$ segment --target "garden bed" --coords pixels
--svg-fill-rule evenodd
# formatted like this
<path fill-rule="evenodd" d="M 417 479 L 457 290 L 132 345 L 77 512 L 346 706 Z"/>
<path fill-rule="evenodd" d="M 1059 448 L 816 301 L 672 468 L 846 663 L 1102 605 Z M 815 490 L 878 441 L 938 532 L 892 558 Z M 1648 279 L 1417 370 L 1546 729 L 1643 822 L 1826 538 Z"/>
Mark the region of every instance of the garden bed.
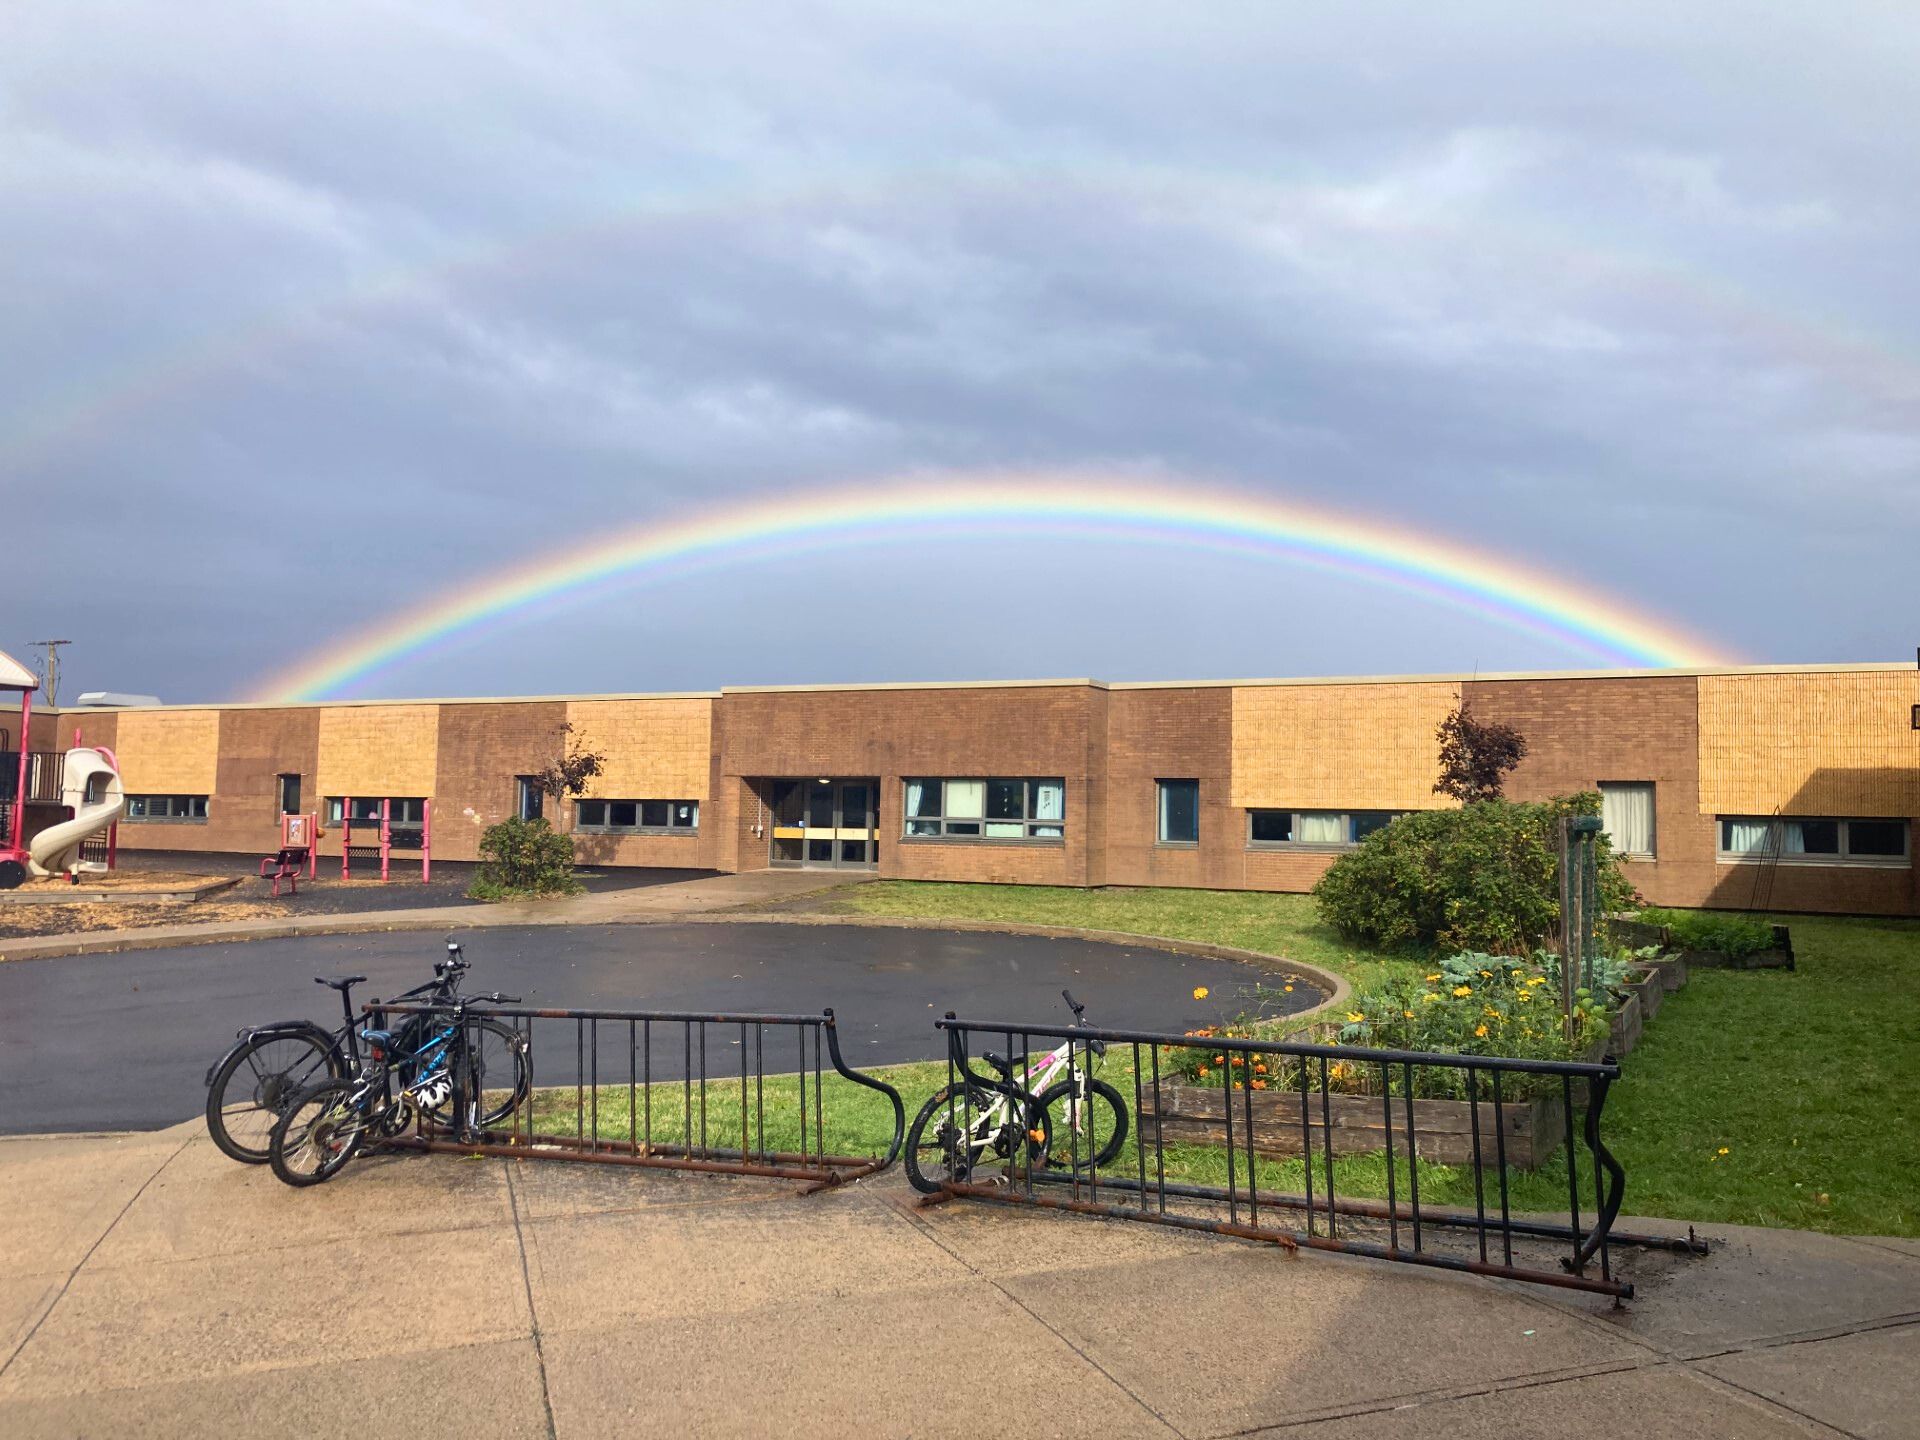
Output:
<path fill-rule="evenodd" d="M 1392 1144 L 1403 1159 L 1407 1149 L 1407 1101 L 1402 1096 L 1327 1095 L 1325 1115 L 1316 1089 L 1304 1097 L 1296 1091 L 1233 1092 L 1233 1141 L 1244 1148 L 1246 1116 L 1251 1111 L 1254 1152 L 1280 1158 L 1324 1154 L 1329 1135 L 1334 1156 L 1381 1152 L 1386 1148 L 1390 1110 Z M 1506 1162 L 1519 1169 L 1534 1170 L 1560 1147 L 1565 1137 L 1565 1108 L 1561 1095 L 1549 1093 L 1502 1103 L 1416 1098 L 1412 1103 L 1417 1154 L 1423 1162 L 1470 1165 L 1474 1159 L 1474 1126 L 1479 1125 L 1481 1163 L 1490 1168 L 1499 1163 L 1502 1128 Z M 1227 1091 L 1194 1085 L 1162 1085 L 1157 1110 L 1151 1093 L 1144 1097 L 1140 1120 L 1143 1141 L 1157 1122 L 1164 1142 L 1226 1146 L 1228 1136 L 1222 1110 Z"/>

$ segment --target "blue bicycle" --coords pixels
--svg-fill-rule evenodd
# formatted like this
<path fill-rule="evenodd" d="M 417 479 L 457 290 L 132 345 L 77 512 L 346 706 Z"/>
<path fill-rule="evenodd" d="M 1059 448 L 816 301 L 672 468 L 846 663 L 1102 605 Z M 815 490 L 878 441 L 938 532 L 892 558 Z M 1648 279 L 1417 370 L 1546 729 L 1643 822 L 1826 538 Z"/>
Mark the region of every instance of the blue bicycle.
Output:
<path fill-rule="evenodd" d="M 468 1017 L 468 1006 L 479 1002 L 514 1003 L 520 998 L 495 993 L 457 998 L 432 1015 L 409 1017 L 422 1023 L 394 1029 L 366 1028 L 357 1033 L 364 1060 L 355 1074 L 322 1080 L 295 1093 L 272 1128 L 267 1157 L 275 1176 L 291 1186 L 306 1187 L 331 1179 L 366 1143 L 395 1138 L 418 1120 L 469 1139 L 511 1114 L 528 1095 L 523 1043 L 512 1047 L 513 1066 L 489 1088 L 485 1048 L 474 1043 L 475 1026 L 499 1025 L 482 1017 Z"/>

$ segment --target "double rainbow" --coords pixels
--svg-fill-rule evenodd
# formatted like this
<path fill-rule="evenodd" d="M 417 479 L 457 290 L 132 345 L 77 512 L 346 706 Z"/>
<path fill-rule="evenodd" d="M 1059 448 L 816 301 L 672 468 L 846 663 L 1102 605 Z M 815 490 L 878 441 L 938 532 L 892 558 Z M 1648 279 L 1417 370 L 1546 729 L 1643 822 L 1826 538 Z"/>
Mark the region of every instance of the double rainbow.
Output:
<path fill-rule="evenodd" d="M 1603 594 L 1489 554 L 1325 509 L 1236 491 L 1130 478 L 1106 480 L 1082 474 L 1008 473 L 985 477 L 908 478 L 759 499 L 634 528 L 612 538 L 543 556 L 513 570 L 448 592 L 318 651 L 260 687 L 259 700 L 298 703 L 343 695 L 397 662 L 519 618 L 532 608 L 572 603 L 588 592 L 690 565 L 735 563 L 751 556 L 886 542 L 909 533 L 1018 533 L 1137 540 L 1250 555 L 1341 573 L 1487 618 L 1508 629 L 1544 638 L 1575 654 L 1610 667 L 1695 667 L 1727 663 L 1711 643 Z"/>

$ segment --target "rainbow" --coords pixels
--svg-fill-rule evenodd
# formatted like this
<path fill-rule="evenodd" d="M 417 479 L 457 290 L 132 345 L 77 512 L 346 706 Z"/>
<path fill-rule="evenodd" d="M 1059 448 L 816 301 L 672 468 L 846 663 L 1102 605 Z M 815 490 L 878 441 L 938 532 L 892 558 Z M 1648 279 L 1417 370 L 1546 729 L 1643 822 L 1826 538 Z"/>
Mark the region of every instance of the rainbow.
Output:
<path fill-rule="evenodd" d="M 999 473 L 986 476 L 909 477 L 763 498 L 645 524 L 604 540 L 540 557 L 509 572 L 453 590 L 320 650 L 261 686 L 257 699 L 285 703 L 338 697 L 389 666 L 544 608 L 574 603 L 595 590 L 692 566 L 735 563 L 759 555 L 885 542 L 907 533 L 1063 533 L 1079 537 L 1139 540 L 1247 554 L 1339 572 L 1472 613 L 1612 666 L 1691 667 L 1727 663 L 1709 643 L 1612 598 L 1490 554 L 1326 509 L 1241 491 L 1130 477 L 1109 479 L 1080 473 Z"/>

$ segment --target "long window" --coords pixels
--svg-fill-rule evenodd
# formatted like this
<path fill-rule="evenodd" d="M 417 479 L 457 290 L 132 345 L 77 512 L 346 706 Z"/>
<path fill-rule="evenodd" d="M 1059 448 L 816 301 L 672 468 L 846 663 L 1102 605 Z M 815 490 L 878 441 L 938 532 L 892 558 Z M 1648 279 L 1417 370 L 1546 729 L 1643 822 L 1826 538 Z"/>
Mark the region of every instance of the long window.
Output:
<path fill-rule="evenodd" d="M 424 822 L 425 802 L 423 797 L 387 797 L 389 819 L 392 826 L 418 827 Z M 379 826 L 383 801 L 381 797 L 352 797 L 351 818 L 355 826 Z M 344 797 L 331 796 L 326 798 L 326 821 L 331 827 L 343 824 Z"/>
<path fill-rule="evenodd" d="M 1248 845 L 1252 848 L 1281 847 L 1344 848 L 1356 845 L 1403 812 L 1381 810 L 1333 811 L 1298 811 L 1274 809 L 1251 809 L 1249 813 Z"/>
<path fill-rule="evenodd" d="M 1199 783 L 1194 780 L 1162 780 L 1157 782 L 1157 841 L 1169 845 L 1197 845 L 1199 840 Z"/>
<path fill-rule="evenodd" d="M 1650 858 L 1655 854 L 1655 786 L 1650 782 L 1600 782 L 1599 789 L 1602 799 L 1602 823 L 1614 850 L 1625 857 Z"/>
<path fill-rule="evenodd" d="M 127 821 L 189 823 L 205 823 L 208 813 L 208 795 L 136 795 L 127 797 Z"/>
<path fill-rule="evenodd" d="M 1064 781 L 1060 779 L 1005 778 L 959 779 L 908 778 L 904 783 L 906 837 L 982 840 L 1023 840 L 1060 841 L 1064 836 Z"/>
<path fill-rule="evenodd" d="M 575 830 L 587 833 L 690 835 L 698 832 L 700 802 L 692 800 L 601 800 L 578 800 L 575 813 Z"/>
<path fill-rule="evenodd" d="M 1901 819 L 1859 818 L 1719 816 L 1719 858 L 1723 860 L 1776 860 L 1780 863 L 1894 865 L 1905 863 L 1911 853 L 1907 821 Z"/>
<path fill-rule="evenodd" d="M 518 818 L 524 821 L 542 819 L 545 796 L 537 780 L 529 776 L 516 777 L 516 813 Z"/>

